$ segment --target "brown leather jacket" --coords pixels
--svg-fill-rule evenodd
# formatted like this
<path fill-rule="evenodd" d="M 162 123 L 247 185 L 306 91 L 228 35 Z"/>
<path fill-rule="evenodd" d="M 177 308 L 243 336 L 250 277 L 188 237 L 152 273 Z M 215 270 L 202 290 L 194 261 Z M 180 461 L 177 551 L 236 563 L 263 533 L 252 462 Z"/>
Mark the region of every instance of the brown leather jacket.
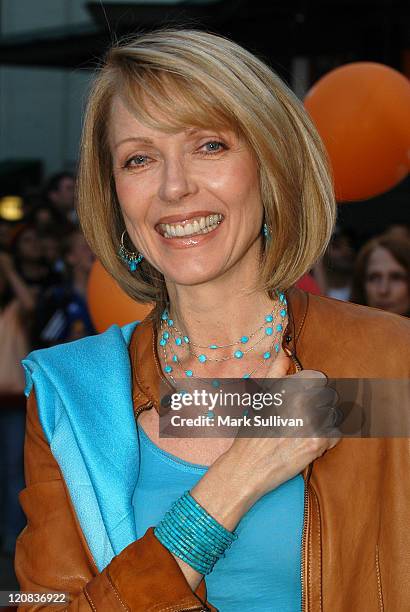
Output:
<path fill-rule="evenodd" d="M 305 469 L 305 506 L 301 574 L 303 598 L 302 607 L 305 612 L 404 612 L 410 610 L 410 443 L 409 438 L 345 439 Z M 19 610 L 48 610 L 91 611 L 175 612 L 214 609 L 206 600 L 205 580 L 193 594 L 174 558 L 156 539 L 151 527 L 144 537 L 128 546 L 99 574 L 79 525 L 58 465 L 52 455 L 39 422 L 35 398 L 31 393 L 28 403 L 25 455 L 26 487 L 19 495 L 28 523 L 17 541 L 15 567 L 21 590 L 40 592 L 68 592 L 72 598 L 68 607 L 35 605 L 21 606 Z M 307 294 L 295 288 L 288 292 L 290 322 L 284 345 L 291 357 L 293 365 L 289 374 L 301 368 L 320 370 L 330 377 L 408 378 L 410 369 L 410 320 L 380 311 Z M 147 320 L 136 328 L 129 348 L 133 369 L 133 397 L 136 417 L 142 410 L 158 406 L 158 385 L 160 374 L 152 325 Z"/>

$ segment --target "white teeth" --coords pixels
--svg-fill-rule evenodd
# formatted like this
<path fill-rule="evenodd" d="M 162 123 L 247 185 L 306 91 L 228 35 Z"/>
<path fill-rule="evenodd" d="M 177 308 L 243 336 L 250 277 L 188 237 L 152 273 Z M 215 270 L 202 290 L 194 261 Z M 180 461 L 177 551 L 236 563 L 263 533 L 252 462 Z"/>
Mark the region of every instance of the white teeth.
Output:
<path fill-rule="evenodd" d="M 207 233 L 216 229 L 223 217 L 222 214 L 215 214 L 205 217 L 199 217 L 190 222 L 186 223 L 185 225 L 177 224 L 162 224 L 160 225 L 165 237 L 169 238 L 172 237 L 180 237 L 193 235 L 203 233 Z"/>

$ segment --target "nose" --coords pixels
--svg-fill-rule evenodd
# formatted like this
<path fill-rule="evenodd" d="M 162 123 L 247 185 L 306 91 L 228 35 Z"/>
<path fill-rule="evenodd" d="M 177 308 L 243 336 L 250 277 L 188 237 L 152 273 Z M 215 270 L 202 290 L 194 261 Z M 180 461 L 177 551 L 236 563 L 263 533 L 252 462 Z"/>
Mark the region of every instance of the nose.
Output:
<path fill-rule="evenodd" d="M 193 193 L 197 190 L 193 179 L 190 175 L 182 159 L 172 159 L 164 163 L 160 185 L 158 194 L 161 200 L 170 203 L 179 201 L 188 195 Z"/>

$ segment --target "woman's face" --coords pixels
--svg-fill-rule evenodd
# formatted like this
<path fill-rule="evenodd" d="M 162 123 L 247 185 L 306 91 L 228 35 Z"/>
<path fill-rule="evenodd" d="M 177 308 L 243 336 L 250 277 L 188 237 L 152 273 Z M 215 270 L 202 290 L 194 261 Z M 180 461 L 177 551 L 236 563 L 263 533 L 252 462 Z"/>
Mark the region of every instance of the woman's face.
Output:
<path fill-rule="evenodd" d="M 260 248 L 260 241 L 263 210 L 260 194 L 257 163 L 248 147 L 231 130 L 191 129 L 169 134 L 140 124 L 117 97 L 113 104 L 110 127 L 110 140 L 116 189 L 128 234 L 135 246 L 155 268 L 161 271 L 167 280 L 184 285 L 191 285 L 208 281 L 220 276 L 240 260 L 254 261 L 256 249 Z"/>
<path fill-rule="evenodd" d="M 398 314 L 406 314 L 410 309 L 410 294 L 406 269 L 393 257 L 390 251 L 380 246 L 375 248 L 372 252 L 368 260 L 367 269 L 365 279 L 365 289 L 368 305 L 389 311 Z"/>

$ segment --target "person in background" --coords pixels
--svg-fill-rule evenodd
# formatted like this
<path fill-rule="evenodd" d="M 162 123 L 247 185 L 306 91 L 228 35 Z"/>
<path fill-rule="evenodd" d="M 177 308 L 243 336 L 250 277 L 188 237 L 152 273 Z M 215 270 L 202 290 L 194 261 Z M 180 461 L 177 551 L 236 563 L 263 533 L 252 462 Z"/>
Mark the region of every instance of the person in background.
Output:
<path fill-rule="evenodd" d="M 376 237 L 366 243 L 359 252 L 354 271 L 351 301 L 406 316 L 410 316 L 410 240 L 398 239 L 389 234 Z"/>
<path fill-rule="evenodd" d="M 46 347 L 61 343 L 78 339 L 96 333 L 89 314 L 86 297 L 87 283 L 94 257 L 81 232 L 77 231 L 68 236 L 65 242 L 65 254 L 64 258 L 66 270 L 66 281 L 49 288 L 44 294 L 39 301 L 36 317 L 35 344 L 40 347 Z"/>
<path fill-rule="evenodd" d="M 45 259 L 43 250 L 39 234 L 37 230 L 33 225 L 27 224 L 18 229 L 13 238 L 10 245 L 10 250 L 15 254 L 15 263 L 17 271 L 27 284 L 31 286 L 36 287 L 39 293 L 50 281 L 49 272 L 49 268 Z"/>
<path fill-rule="evenodd" d="M 322 260 L 313 267 L 313 275 L 315 280 L 321 289 L 323 294 L 329 297 L 345 301 L 350 300 L 352 277 L 355 259 L 355 252 L 353 244 L 353 237 L 350 231 L 337 225 Z"/>
<path fill-rule="evenodd" d="M 18 501 L 18 494 L 24 487 L 23 452 L 25 426 L 24 375 L 20 362 L 30 347 L 28 336 L 28 325 L 35 306 L 35 299 L 31 290 L 17 271 L 12 256 L 5 251 L 0 251 L 0 423 L 0 528 L 1 550 L 7 555 L 13 555 L 16 538 L 24 525 L 24 516 Z"/>
<path fill-rule="evenodd" d="M 75 178 L 70 172 L 61 172 L 51 176 L 47 184 L 45 191 L 46 200 L 68 221 L 73 225 L 77 225 L 77 217 L 74 204 L 75 198 Z"/>
<path fill-rule="evenodd" d="M 56 282 L 61 282 L 63 279 L 63 275 L 66 267 L 63 256 L 62 240 L 59 231 L 55 230 L 51 226 L 44 233 L 40 233 L 40 239 L 44 258 L 52 274 L 56 275 Z"/>
<path fill-rule="evenodd" d="M 35 226 L 40 233 L 45 233 L 58 228 L 57 235 L 61 235 L 63 233 L 66 223 L 71 229 L 71 223 L 66 221 L 65 216 L 58 210 L 50 204 L 44 201 L 42 201 L 31 211 L 28 218 L 31 224 Z"/>

